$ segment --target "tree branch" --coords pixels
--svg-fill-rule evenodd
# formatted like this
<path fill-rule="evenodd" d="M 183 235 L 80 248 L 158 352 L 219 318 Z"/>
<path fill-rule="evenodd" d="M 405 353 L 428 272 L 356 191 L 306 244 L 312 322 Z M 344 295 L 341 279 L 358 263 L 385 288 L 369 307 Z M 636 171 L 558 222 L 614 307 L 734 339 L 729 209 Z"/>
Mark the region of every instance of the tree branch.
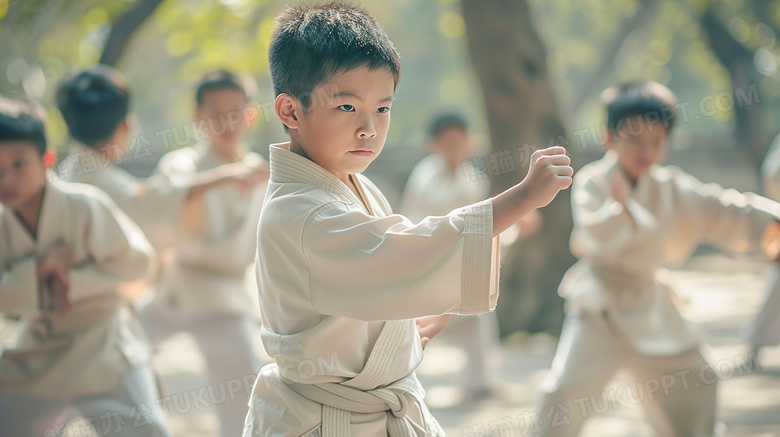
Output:
<path fill-rule="evenodd" d="M 145 20 L 149 18 L 156 8 L 161 4 L 163 0 L 141 0 L 136 6 L 119 17 L 111 26 L 111 30 L 99 62 L 106 65 L 112 66 L 116 66 L 124 51 L 131 36 Z"/>
<path fill-rule="evenodd" d="M 570 113 L 572 117 L 577 114 L 587 99 L 592 95 L 593 91 L 599 84 L 602 79 L 612 67 L 625 42 L 632 33 L 647 23 L 655 12 L 656 6 L 659 2 L 655 1 L 643 0 L 640 4 L 634 14 L 623 22 L 617 34 L 607 47 L 603 54 L 596 69 L 584 82 L 579 88 L 579 92 L 573 98 Z"/>

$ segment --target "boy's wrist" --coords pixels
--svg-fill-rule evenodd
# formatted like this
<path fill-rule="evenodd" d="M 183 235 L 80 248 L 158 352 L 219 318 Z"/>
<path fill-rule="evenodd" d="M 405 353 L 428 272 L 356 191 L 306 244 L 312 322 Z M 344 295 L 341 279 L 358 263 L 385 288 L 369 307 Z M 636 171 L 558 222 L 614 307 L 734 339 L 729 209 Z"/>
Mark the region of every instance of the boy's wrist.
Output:
<path fill-rule="evenodd" d="M 517 184 L 515 188 L 517 188 L 513 194 L 512 202 L 521 213 L 521 218 L 534 210 L 541 208 L 541 204 L 535 200 L 532 192 L 532 188 L 525 180 Z"/>

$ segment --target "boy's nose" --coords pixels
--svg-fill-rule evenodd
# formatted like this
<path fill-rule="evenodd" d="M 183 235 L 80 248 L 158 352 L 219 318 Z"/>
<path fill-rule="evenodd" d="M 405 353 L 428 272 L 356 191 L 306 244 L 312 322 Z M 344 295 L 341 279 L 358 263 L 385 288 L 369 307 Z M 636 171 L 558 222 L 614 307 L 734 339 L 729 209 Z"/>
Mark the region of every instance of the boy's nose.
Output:
<path fill-rule="evenodd" d="M 374 120 L 371 119 L 371 116 L 364 115 L 359 127 L 356 133 L 358 139 L 364 140 L 374 138 L 376 135 L 376 129 L 374 126 Z"/>
<path fill-rule="evenodd" d="M 376 137 L 376 130 L 371 122 L 367 121 L 358 129 L 357 134 L 358 139 L 370 139 Z"/>

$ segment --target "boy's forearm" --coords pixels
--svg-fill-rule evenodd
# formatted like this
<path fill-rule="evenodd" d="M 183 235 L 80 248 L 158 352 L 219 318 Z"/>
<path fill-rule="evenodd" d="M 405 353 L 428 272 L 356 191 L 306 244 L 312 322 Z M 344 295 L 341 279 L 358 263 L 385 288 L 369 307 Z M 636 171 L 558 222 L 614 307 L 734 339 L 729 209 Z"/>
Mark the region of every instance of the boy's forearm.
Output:
<path fill-rule="evenodd" d="M 225 170 L 223 166 L 194 174 L 190 181 L 191 185 L 186 197 L 185 202 L 190 202 L 197 199 L 202 198 L 203 195 L 210 190 L 225 183 L 233 174 Z"/>
<path fill-rule="evenodd" d="M 499 194 L 492 198 L 493 212 L 493 237 L 497 236 L 502 232 L 510 227 L 537 208 L 529 201 L 526 187 L 522 182 Z"/>

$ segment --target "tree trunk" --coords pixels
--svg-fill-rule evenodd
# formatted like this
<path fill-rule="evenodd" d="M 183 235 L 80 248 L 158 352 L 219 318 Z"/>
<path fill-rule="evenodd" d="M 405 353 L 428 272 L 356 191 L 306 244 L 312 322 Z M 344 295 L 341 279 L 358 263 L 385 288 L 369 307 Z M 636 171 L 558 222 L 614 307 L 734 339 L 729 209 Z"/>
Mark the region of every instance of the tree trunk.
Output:
<path fill-rule="evenodd" d="M 516 165 L 516 171 L 503 171 L 507 168 L 487 166 L 493 193 L 499 192 L 521 181 L 527 172 L 531 150 L 556 144 L 568 146 L 566 131 L 557 109 L 547 68 L 545 47 L 533 25 L 530 8 L 525 0 L 510 1 L 498 0 L 461 0 L 467 32 L 468 50 L 482 89 L 491 140 L 491 161 L 510 151 Z M 560 193 L 552 203 L 541 211 L 544 224 L 538 235 L 510 248 L 502 263 L 500 300 L 498 312 L 502 336 L 520 330 L 534 331 L 547 330 L 559 331 L 562 318 L 562 301 L 556 291 L 565 271 L 574 261 L 568 249 L 568 241 L 572 225 L 568 190 Z"/>
<path fill-rule="evenodd" d="M 752 87 L 757 87 L 757 82 L 753 64 L 753 53 L 738 41 L 731 36 L 728 29 L 717 16 L 711 5 L 701 15 L 699 21 L 707 36 L 711 47 L 716 57 L 728 72 L 730 77 L 732 92 L 750 96 Z M 765 137 L 761 120 L 762 114 L 760 100 L 746 104 L 738 104 L 734 98 L 735 132 L 735 139 L 738 146 L 746 149 L 751 156 L 756 168 L 759 168 L 769 145 L 769 139 Z"/>

